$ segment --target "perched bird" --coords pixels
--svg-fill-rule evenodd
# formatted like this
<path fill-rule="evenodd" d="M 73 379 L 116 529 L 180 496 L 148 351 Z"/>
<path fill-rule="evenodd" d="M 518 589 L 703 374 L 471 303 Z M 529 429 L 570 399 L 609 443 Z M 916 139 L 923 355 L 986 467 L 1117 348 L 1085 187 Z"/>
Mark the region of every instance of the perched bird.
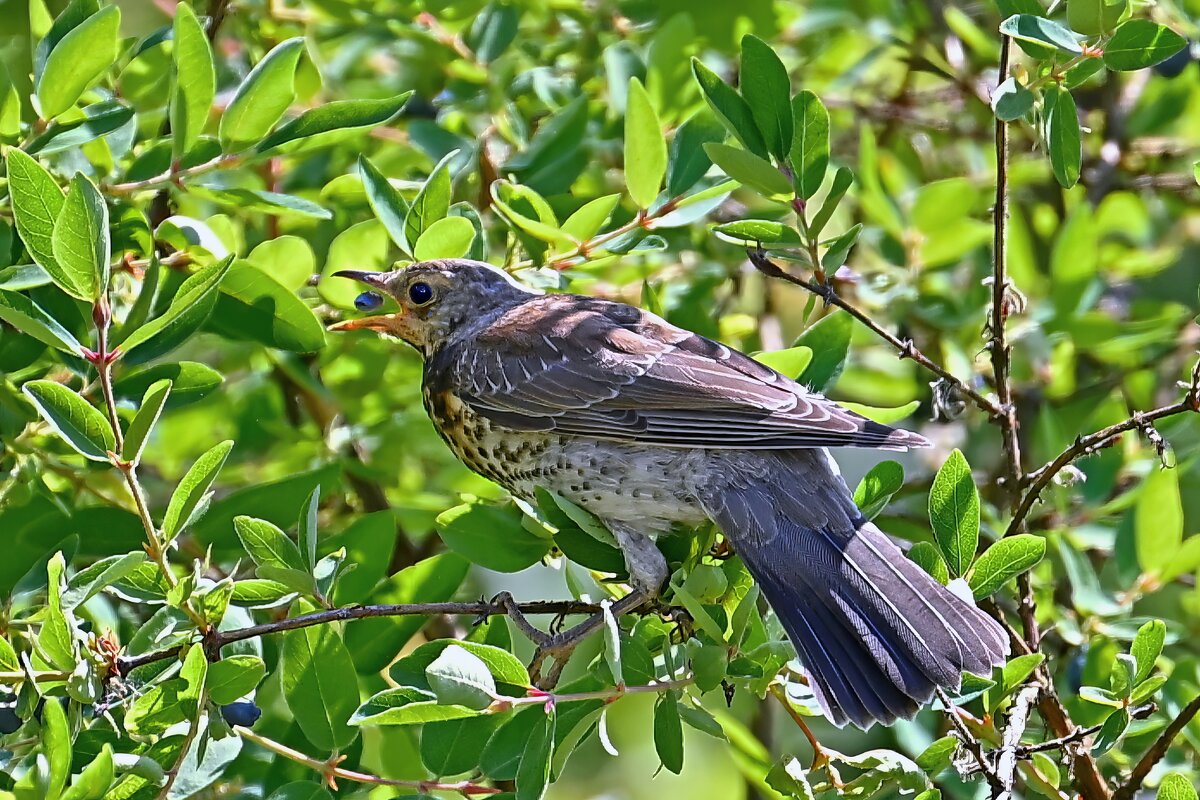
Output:
<path fill-rule="evenodd" d="M 392 272 L 339 272 L 395 299 L 400 311 L 337 323 L 336 330 L 371 329 L 400 338 L 424 356 L 423 395 L 426 408 L 442 438 L 467 466 L 527 500 L 540 485 L 586 508 L 611 529 L 625 556 L 633 588 L 653 597 L 668 577 L 668 565 L 652 538 L 678 524 L 716 523 L 750 571 L 791 638 L 821 707 L 833 723 L 863 726 L 912 716 L 939 686 L 958 690 L 963 671 L 988 674 L 1008 652 L 1008 639 L 996 621 L 931 578 L 858 510 L 826 447 L 854 446 L 898 450 L 929 445 L 921 436 L 867 420 L 741 353 L 629 305 L 576 295 L 538 293 L 487 263 L 454 259 L 421 262 Z M 369 293 L 362 306 L 378 305 Z"/>

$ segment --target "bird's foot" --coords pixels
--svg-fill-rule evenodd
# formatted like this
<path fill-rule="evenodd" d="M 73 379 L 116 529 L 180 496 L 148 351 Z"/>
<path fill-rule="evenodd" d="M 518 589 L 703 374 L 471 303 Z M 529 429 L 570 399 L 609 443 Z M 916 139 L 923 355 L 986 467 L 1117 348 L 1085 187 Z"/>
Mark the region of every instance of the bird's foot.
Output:
<path fill-rule="evenodd" d="M 562 671 L 574 650 L 585 637 L 603 626 L 605 614 L 599 613 L 591 616 L 582 622 L 566 630 L 549 637 L 544 643 L 540 643 L 529 666 L 529 674 L 532 683 L 539 688 L 548 691 L 556 685 Z M 636 610 L 651 599 L 648 595 L 636 589 L 629 594 L 613 603 L 609 610 L 614 617 Z M 553 661 L 548 669 L 542 672 L 547 658 Z"/>

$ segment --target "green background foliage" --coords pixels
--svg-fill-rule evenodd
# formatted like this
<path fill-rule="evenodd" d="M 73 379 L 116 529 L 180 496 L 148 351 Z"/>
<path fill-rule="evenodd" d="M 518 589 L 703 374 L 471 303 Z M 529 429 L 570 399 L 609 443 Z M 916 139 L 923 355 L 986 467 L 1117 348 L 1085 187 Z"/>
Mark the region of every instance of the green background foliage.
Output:
<path fill-rule="evenodd" d="M 1126 0 L 1004 0 L 970 5 L 748 0 L 739 3 L 333 0 L 171 6 L 138 0 L 0 0 L 0 502 L 0 737 L 0 798 L 67 800 L 443 796 L 626 797 L 997 796 L 1014 782 L 1021 796 L 1127 798 L 1137 780 L 1171 800 L 1196 798 L 1200 619 L 1200 431 L 1197 427 L 1197 193 L 1192 164 L 1200 139 L 1200 69 L 1189 61 L 1200 5 L 1183 0 L 1134 7 Z M 564 600 L 531 619 L 543 628 L 623 594 L 624 564 L 607 531 L 577 506 L 547 492 L 522 505 L 454 460 L 424 416 L 417 354 L 371 334 L 327 334 L 326 325 L 354 315 L 359 286 L 332 273 L 463 255 L 491 261 L 538 288 L 624 299 L 738 348 L 870 417 L 920 430 L 936 447 L 888 461 L 873 453 L 839 453 L 863 512 L 912 546 L 908 557 L 1005 618 L 1022 644 L 993 676 L 966 676 L 952 715 L 938 706 L 890 729 L 836 730 L 819 718 L 781 630 L 742 566 L 707 529 L 661 540 L 673 572 L 662 613 L 602 618 L 563 668 L 545 668 L 526 631 L 486 600 L 507 589 L 520 601 Z M 996 182 L 1006 181 L 1007 286 L 995 291 Z M 773 280 L 746 259 L 757 248 L 797 280 Z M 1006 323 L 1010 378 L 997 384 L 998 322 Z M 816 765 L 797 720 L 807 720 L 830 762 Z M 1085 729 L 1069 747 L 1027 748 L 1071 733 Z M 1006 133 L 1012 157 L 997 165 L 996 130 Z M 987 753 L 986 777 L 963 740 Z M 388 614 L 381 604 L 438 604 Z"/>

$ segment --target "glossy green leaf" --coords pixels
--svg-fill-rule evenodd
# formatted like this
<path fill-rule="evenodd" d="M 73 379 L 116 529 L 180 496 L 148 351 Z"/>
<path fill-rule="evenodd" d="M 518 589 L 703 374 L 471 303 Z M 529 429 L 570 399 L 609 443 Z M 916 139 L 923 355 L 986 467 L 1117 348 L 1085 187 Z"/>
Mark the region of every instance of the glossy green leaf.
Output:
<path fill-rule="evenodd" d="M 109 274 L 110 242 L 108 209 L 96 186 L 86 177 L 78 173 L 72 180 L 66 199 L 53 228 L 52 245 L 55 262 L 62 271 L 70 276 L 72 284 L 86 294 L 84 299 L 96 301 L 107 289 Z"/>
<path fill-rule="evenodd" d="M 624 161 L 626 184 L 631 197 L 639 208 L 648 208 L 657 197 L 667 168 L 667 148 L 659 119 L 641 82 L 636 77 L 629 80 L 625 120 Z"/>
<path fill-rule="evenodd" d="M 432 223 L 419 237 L 414 247 L 413 254 L 418 261 L 446 258 L 460 258 L 466 256 L 470 250 L 475 234 L 475 228 L 467 218 L 456 216 L 447 216 Z"/>
<path fill-rule="evenodd" d="M 170 106 L 170 118 L 174 160 L 179 160 L 195 146 L 208 120 L 216 90 L 216 76 L 212 50 L 204 27 L 188 3 L 182 1 L 176 8 L 173 26 L 172 74 L 173 84 Z"/>
<path fill-rule="evenodd" d="M 199 457 L 186 472 L 173 492 L 163 519 L 162 534 L 164 541 L 170 542 L 189 525 L 196 510 L 201 504 L 235 443 L 231 440 L 226 440 L 214 446 Z"/>
<path fill-rule="evenodd" d="M 503 164 L 502 171 L 513 175 L 522 185 L 544 194 L 566 193 L 587 164 L 587 147 L 588 105 L 586 96 L 580 95 L 542 121 L 537 130 L 527 145 Z"/>
<path fill-rule="evenodd" d="M 145 553 L 137 551 L 103 558 L 75 573 L 69 580 L 61 598 L 63 608 L 70 610 L 81 605 L 107 587 L 121 580 L 147 562 Z"/>
<path fill-rule="evenodd" d="M 55 224 L 65 204 L 65 196 L 46 169 L 18 148 L 9 147 L 6 154 L 8 186 L 12 201 L 13 214 L 19 235 L 37 264 L 43 268 L 57 285 L 69 294 L 81 299 L 90 299 L 85 286 L 80 286 L 75 275 L 59 266 L 53 252 L 53 233 Z"/>
<path fill-rule="evenodd" d="M 988 597 L 999 589 L 1008 581 L 1031 568 L 1043 559 L 1046 548 L 1045 538 L 1030 534 L 1018 534 L 1003 538 L 988 547 L 975 563 L 968 578 L 968 583 L 977 601 Z"/>
<path fill-rule="evenodd" d="M 1093 741 L 1090 753 L 1095 757 L 1102 755 L 1114 747 L 1124 735 L 1130 725 L 1131 719 L 1128 711 L 1124 707 L 1115 711 L 1105 720 L 1102 728 Z"/>
<path fill-rule="evenodd" d="M 50 426 L 73 448 L 88 459 L 103 462 L 109 462 L 108 453 L 115 449 L 114 433 L 104 414 L 91 405 L 78 394 L 67 387 L 52 381 L 36 380 L 25 383 L 22 390 Z"/>
<path fill-rule="evenodd" d="M 1070 55 L 1079 55 L 1083 52 L 1079 36 L 1059 23 L 1034 14 L 1015 14 L 1002 22 L 999 29 L 1001 33 L 1019 40 L 1054 48 Z"/>
<path fill-rule="evenodd" d="M 954 577 L 962 576 L 971 564 L 977 548 L 980 519 L 980 508 L 978 492 L 975 486 L 969 465 L 961 452 L 955 449 L 945 461 L 935 477 L 929 494 L 929 513 L 935 539 Z"/>
<path fill-rule="evenodd" d="M 172 384 L 170 380 L 163 379 L 156 382 L 149 387 L 142 399 L 138 409 L 125 434 L 121 456 L 122 460 L 135 465 L 139 462 L 150 434 L 162 411 L 171 392 Z"/>
<path fill-rule="evenodd" d="M 398 687 L 377 693 L 361 704 L 350 718 L 350 724 L 356 726 L 398 726 L 422 724 L 477 717 L 482 712 L 460 705 L 439 703 L 433 693 L 410 687 Z"/>
<path fill-rule="evenodd" d="M 304 559 L 296 543 L 281 530 L 270 522 L 245 516 L 239 516 L 234 519 L 235 531 L 244 549 L 256 565 L 308 572 Z"/>
<path fill-rule="evenodd" d="M 0 290 L 0 319 L 8 323 L 21 332 L 29 335 L 41 342 L 61 351 L 75 355 L 80 355 L 82 347 L 76 338 L 53 317 L 23 294 Z"/>
<path fill-rule="evenodd" d="M 452 182 L 449 166 L 451 160 L 458 152 L 454 151 L 446 155 L 436 164 L 415 198 L 405 217 L 404 228 L 404 240 L 413 244 L 418 241 L 422 233 L 435 222 L 447 216 L 451 202 Z"/>
<path fill-rule="evenodd" d="M 1015 77 L 1009 77 L 997 87 L 991 98 L 992 108 L 997 118 L 1004 121 L 1011 121 L 1021 118 L 1031 110 L 1036 99 L 1034 94 L 1019 83 Z"/>
<path fill-rule="evenodd" d="M 1059 184 L 1065 188 L 1073 187 L 1080 177 L 1082 155 L 1081 134 L 1077 109 L 1073 96 L 1063 88 L 1051 87 L 1044 92 L 1045 140 L 1053 173 Z"/>
<path fill-rule="evenodd" d="M 551 776 L 551 758 L 555 738 L 557 711 L 553 706 L 547 706 L 541 724 L 536 724 L 526 742 L 523 754 L 518 767 L 515 780 L 516 786 L 515 800 L 541 800 L 544 796 Z"/>
<path fill-rule="evenodd" d="M 1184 773 L 1175 772 L 1164 776 L 1159 786 L 1156 796 L 1156 800 L 1197 800 L 1197 789 Z"/>
<path fill-rule="evenodd" d="M 119 7 L 110 5 L 100 9 L 72 29 L 54 45 L 37 80 L 36 88 L 42 119 L 50 120 L 72 108 L 83 92 L 102 77 L 116 62 L 119 51 L 119 30 L 121 15 Z"/>
<path fill-rule="evenodd" d="M 709 110 L 702 110 L 695 113 L 676 130 L 670 144 L 666 180 L 666 189 L 669 197 L 678 197 L 697 183 L 713 164 L 703 147 L 706 143 L 723 141 L 726 135 L 726 128 Z"/>
<path fill-rule="evenodd" d="M 1149 678 L 1162 651 L 1165 642 L 1166 632 L 1166 625 L 1162 620 L 1154 619 L 1142 625 L 1139 629 L 1130 648 L 1130 653 L 1136 661 L 1136 671 L 1134 677 L 1134 683 L 1139 684 Z"/>
<path fill-rule="evenodd" d="M 1168 568 L 1176 557 L 1183 538 L 1184 517 L 1179 482 L 1178 471 L 1171 469 L 1154 469 L 1143 483 L 1134 508 L 1134 537 L 1138 563 L 1145 572 L 1152 574 L 1159 573 Z"/>
<path fill-rule="evenodd" d="M 486 64 L 498 58 L 506 50 L 516 37 L 522 8 L 515 4 L 494 0 L 484 7 L 475 17 L 468 29 L 463 41 L 475 54 L 479 61 Z"/>
<path fill-rule="evenodd" d="M 768 152 L 763 135 L 758 128 L 753 114 L 746 100 L 707 67 L 699 59 L 693 58 L 691 63 L 694 76 L 710 109 L 727 130 L 734 135 L 745 148 L 755 155 L 765 158 Z"/>
<path fill-rule="evenodd" d="M 45 606 L 45 620 L 37 634 L 37 648 L 53 668 L 64 671 L 72 671 L 77 667 L 78 653 L 77 626 L 62 601 L 65 560 L 63 553 L 59 550 L 46 563 L 47 585 L 47 596 Z"/>
<path fill-rule="evenodd" d="M 59 800 L 100 800 L 110 788 L 116 775 L 111 744 L 105 743 L 98 754 L 88 764 L 59 798 Z"/>
<path fill-rule="evenodd" d="M 295 37 L 279 43 L 255 66 L 241 83 L 221 116 L 219 127 L 219 138 L 226 151 L 236 151 L 261 140 L 279 120 L 295 98 L 294 80 L 299 59 L 304 51 L 303 37 Z"/>
<path fill-rule="evenodd" d="M 1067 4 L 1066 15 L 1067 23 L 1072 30 L 1087 36 L 1094 36 L 1110 32 L 1130 10 L 1130 0 L 1075 0 Z"/>
<path fill-rule="evenodd" d="M 193 184 L 189 189 L 191 193 L 204 199 L 210 200 L 224 207 L 241 211 L 253 211 L 280 217 L 304 217 L 314 219 L 331 219 L 331 212 L 322 205 L 298 196 L 264 190 L 235 187 L 225 188 L 215 188 Z"/>
<path fill-rule="evenodd" d="M 420 746 L 421 760 L 433 774 L 439 776 L 454 775 L 469 771 L 478 766 L 484 747 L 498 725 L 498 718 L 494 715 L 426 723 L 422 728 Z"/>
<path fill-rule="evenodd" d="M 287 289 L 294 292 L 305 286 L 316 272 L 316 257 L 310 244 L 300 236 L 284 235 L 258 243 L 245 259 L 267 274 Z"/>
<path fill-rule="evenodd" d="M 180 407 L 202 399 L 211 393 L 224 382 L 222 375 L 208 366 L 198 362 L 184 361 L 173 363 L 162 363 L 143 369 L 124 373 L 114 384 L 114 393 L 119 399 L 136 400 L 142 397 L 154 383 L 164 380 L 170 381 L 172 385 L 166 408 Z"/>
<path fill-rule="evenodd" d="M 883 461 L 871 468 L 858 484 L 854 492 L 854 501 L 866 519 L 874 519 L 887 505 L 895 494 L 903 487 L 904 477 L 903 467 L 897 461 Z"/>
<path fill-rule="evenodd" d="M 758 245 L 782 245 L 799 246 L 803 241 L 798 231 L 786 224 L 769 220 L 750 219 L 724 223 L 715 226 L 713 230 L 721 239 L 750 247 Z"/>
<path fill-rule="evenodd" d="M 754 35 L 745 35 L 741 41 L 741 55 L 739 81 L 741 92 L 750 108 L 756 127 L 762 135 L 767 151 L 780 162 L 784 162 L 792 148 L 793 138 L 793 116 L 791 102 L 790 81 L 785 67 L 770 45 Z"/>
<path fill-rule="evenodd" d="M 358 731 L 347 722 L 359 704 L 357 681 L 347 679 L 354 674 L 354 663 L 336 628 L 328 624 L 300 629 L 283 634 L 282 663 L 282 688 L 285 701 L 307 739 L 319 750 L 345 749 L 356 739 Z"/>
<path fill-rule="evenodd" d="M 1152 66 L 1167 59 L 1187 46 L 1187 40 L 1171 29 L 1146 19 L 1131 19 L 1121 24 L 1103 47 L 1103 62 L 1110 69 L 1124 71 L 1136 70 Z"/>
<path fill-rule="evenodd" d="M 209 324 L 230 338 L 249 339 L 277 349 L 303 353 L 316 352 L 326 344 L 324 327 L 304 302 L 272 277 L 248 262 L 237 260 L 221 282 L 219 296 Z"/>
<path fill-rule="evenodd" d="M 818 393 L 827 393 L 833 386 L 844 369 L 849 350 L 850 339 L 854 323 L 848 313 L 835 312 L 824 317 L 808 327 L 795 342 L 793 346 L 805 346 L 813 351 L 813 360 L 799 377 L 798 381 Z"/>
<path fill-rule="evenodd" d="M 663 766 L 672 773 L 679 774 L 683 767 L 683 743 L 682 726 L 678 708 L 678 703 L 674 691 L 668 691 L 661 694 L 655 704 L 653 726 L 654 739 L 656 752 Z"/>
<path fill-rule="evenodd" d="M 794 379 L 803 373 L 814 357 L 813 351 L 809 347 L 799 346 L 782 350 L 756 353 L 752 356 L 755 360 L 789 377 Z"/>
<path fill-rule="evenodd" d="M 136 330 L 121 344 L 125 362 L 141 363 L 174 348 L 199 328 L 212 312 L 217 300 L 217 290 L 226 276 L 233 262 L 233 255 L 212 263 L 188 277 L 182 284 L 165 312 Z"/>
<path fill-rule="evenodd" d="M 550 540 L 536 536 L 524 527 L 520 510 L 513 505 L 501 506 L 488 503 L 472 502 L 453 507 L 439 515 L 436 522 L 439 534 L 449 549 L 487 568 L 502 572 L 517 572 L 536 563 L 550 551 Z"/>
<path fill-rule="evenodd" d="M 411 255 L 412 245 L 407 238 L 405 230 L 405 220 L 409 211 L 409 206 L 399 192 L 366 156 L 359 155 L 358 166 L 368 201 L 376 217 L 383 225 L 392 241 L 404 252 Z"/>
<path fill-rule="evenodd" d="M 820 208 L 810 221 L 809 226 L 810 236 L 818 237 L 841 202 L 854 180 L 854 174 L 847 167 L 839 167 L 835 172 L 831 187 Z"/>
<path fill-rule="evenodd" d="M 764 159 L 747 150 L 740 149 L 720 143 L 705 143 L 703 148 L 713 162 L 725 172 L 729 177 L 771 199 L 790 199 L 793 194 L 791 182 L 777 169 Z"/>
<path fill-rule="evenodd" d="M 443 649 L 436 659 L 427 666 L 425 672 L 428 683 L 440 704 L 462 706 L 475 710 L 482 710 L 488 707 L 497 696 L 495 681 L 486 664 L 474 654 L 457 645 L 452 644 Z"/>
<path fill-rule="evenodd" d="M 48 698 L 43 707 L 42 718 L 41 743 L 46 763 L 46 782 L 47 798 L 59 798 L 68 781 L 72 756 L 72 743 L 70 725 L 63 705 L 58 702 L 57 698 Z"/>
<path fill-rule="evenodd" d="M 442 639 L 428 642 L 419 646 L 410 653 L 399 659 L 389 668 L 389 674 L 393 682 L 400 685 L 418 688 L 425 691 L 433 691 L 427 670 L 442 653 L 446 647 L 455 646 L 465 650 L 484 664 L 494 679 L 496 686 L 506 694 L 523 695 L 530 684 L 526 667 L 516 656 L 501 648 L 478 642 Z"/>
<path fill-rule="evenodd" d="M 944 585 L 950 581 L 950 573 L 945 561 L 937 547 L 929 542 L 918 542 L 909 549 L 907 557 L 922 568 L 926 572 Z"/>
<path fill-rule="evenodd" d="M 856 242 L 863 228 L 862 223 L 857 223 L 851 228 L 828 243 L 826 252 L 821 259 L 823 269 L 828 273 L 835 273 L 840 267 L 846 263 L 850 251 Z"/>
<path fill-rule="evenodd" d="M 153 736 L 162 734 L 170 727 L 186 719 L 185 698 L 188 689 L 187 682 L 181 678 L 174 678 L 153 686 L 135 699 L 126 714 L 124 724 L 127 731 L 136 736 Z"/>
<path fill-rule="evenodd" d="M 266 666 L 262 659 L 256 656 L 243 654 L 227 656 L 209 666 L 206 684 L 208 693 L 213 702 L 219 705 L 231 703 L 248 694 L 262 681 L 266 672 Z"/>
<path fill-rule="evenodd" d="M 135 113 L 133 108 L 116 101 L 102 101 L 82 109 L 83 116 L 70 122 L 56 121 L 43 133 L 34 139 L 25 149 L 28 154 L 46 156 L 51 155 L 84 145 L 120 129 L 133 121 Z"/>
<path fill-rule="evenodd" d="M 328 144 L 352 134 L 389 122 L 398 114 L 411 95 L 410 91 L 390 98 L 375 100 L 355 100 L 333 101 L 306 111 L 280 126 L 257 145 L 256 150 L 259 154 L 291 153 Z"/>
<path fill-rule="evenodd" d="M 621 198 L 621 194 L 610 194 L 592 200 L 586 203 L 569 216 L 563 223 L 561 227 L 562 232 L 573 239 L 582 242 L 590 240 L 602 230 L 619 204 Z"/>
<path fill-rule="evenodd" d="M 806 90 L 799 93 L 791 102 L 795 133 L 790 152 L 789 161 L 793 171 L 797 194 L 804 199 L 810 198 L 821 188 L 829 163 L 829 114 L 821 100 L 812 92 Z"/>

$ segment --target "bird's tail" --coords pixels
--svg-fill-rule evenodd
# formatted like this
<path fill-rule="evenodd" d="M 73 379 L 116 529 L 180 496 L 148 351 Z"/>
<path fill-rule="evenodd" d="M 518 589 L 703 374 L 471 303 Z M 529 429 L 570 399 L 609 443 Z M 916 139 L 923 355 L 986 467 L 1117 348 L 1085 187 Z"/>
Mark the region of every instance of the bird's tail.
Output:
<path fill-rule="evenodd" d="M 1004 631 L 993 619 L 931 578 L 858 511 L 846 486 L 821 449 L 772 453 L 773 465 L 756 464 L 752 476 L 732 465 L 734 478 L 704 500 L 710 515 L 727 535 L 785 627 L 810 678 L 816 697 L 828 717 L 839 727 L 849 721 L 862 728 L 913 716 L 938 687 L 958 690 L 963 672 L 988 675 L 994 665 L 1002 664 L 1010 646 Z"/>

